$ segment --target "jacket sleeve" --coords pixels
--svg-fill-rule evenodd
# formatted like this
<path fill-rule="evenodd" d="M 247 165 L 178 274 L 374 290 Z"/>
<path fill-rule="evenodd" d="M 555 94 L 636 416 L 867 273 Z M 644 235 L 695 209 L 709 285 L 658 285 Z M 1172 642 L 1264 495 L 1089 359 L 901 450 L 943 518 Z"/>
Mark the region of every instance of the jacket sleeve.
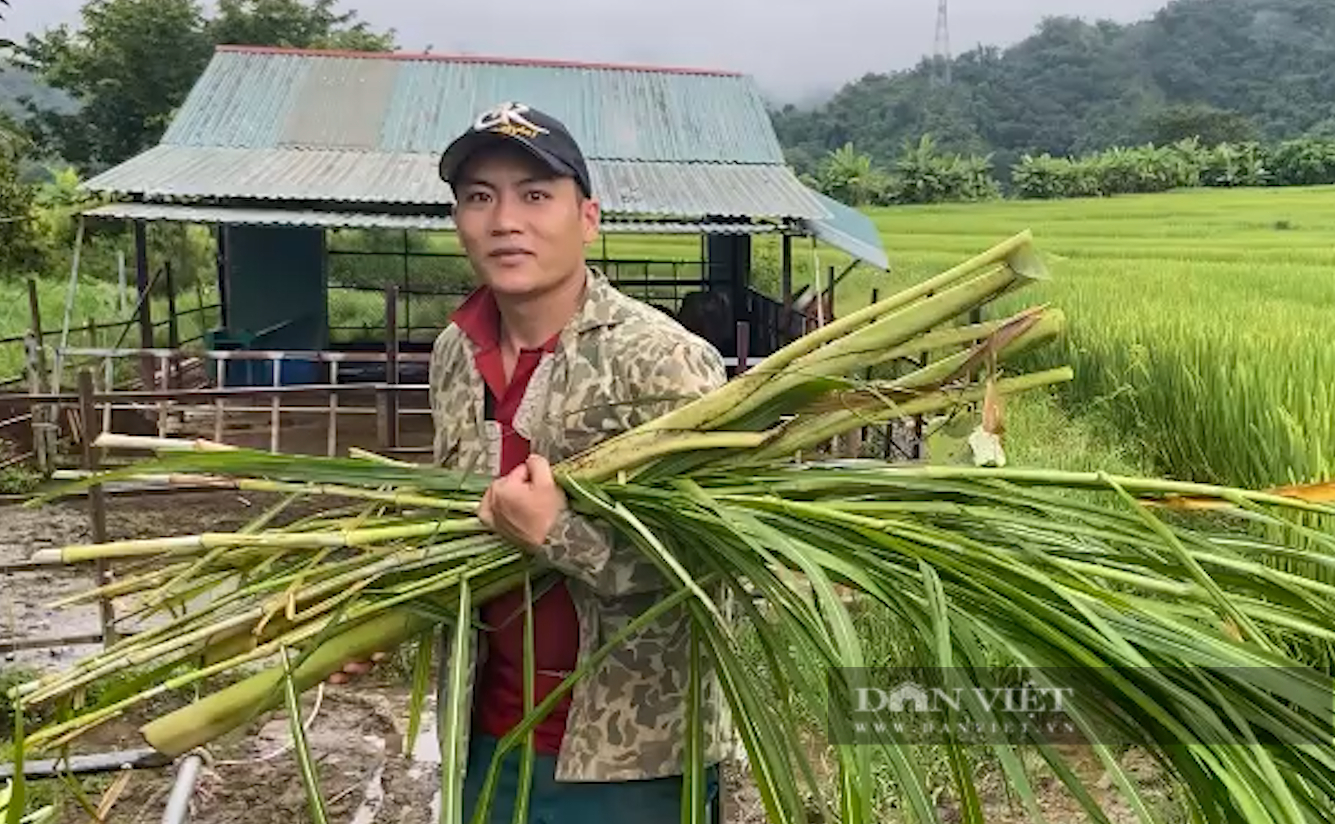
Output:
<path fill-rule="evenodd" d="M 558 570 L 587 584 L 604 597 L 618 597 L 662 588 L 667 584 L 660 571 L 636 546 L 603 520 L 565 510 L 536 554 Z M 673 340 L 666 346 L 650 347 L 628 367 L 631 399 L 643 401 L 634 404 L 629 415 L 631 428 L 653 420 L 723 385 L 728 380 L 724 365 L 717 351 L 700 339 Z"/>

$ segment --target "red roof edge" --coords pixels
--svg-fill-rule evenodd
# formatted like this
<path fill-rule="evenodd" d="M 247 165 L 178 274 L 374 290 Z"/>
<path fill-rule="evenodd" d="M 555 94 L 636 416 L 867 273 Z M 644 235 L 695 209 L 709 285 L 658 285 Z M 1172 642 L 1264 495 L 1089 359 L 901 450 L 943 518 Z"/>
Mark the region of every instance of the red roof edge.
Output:
<path fill-rule="evenodd" d="M 737 77 L 744 76 L 741 72 L 715 69 L 637 64 L 588 62 L 545 59 L 432 53 L 392 52 L 369 52 L 232 45 L 218 45 L 217 52 L 342 58 L 469 63 L 486 63 L 522 66 L 631 71 Z"/>

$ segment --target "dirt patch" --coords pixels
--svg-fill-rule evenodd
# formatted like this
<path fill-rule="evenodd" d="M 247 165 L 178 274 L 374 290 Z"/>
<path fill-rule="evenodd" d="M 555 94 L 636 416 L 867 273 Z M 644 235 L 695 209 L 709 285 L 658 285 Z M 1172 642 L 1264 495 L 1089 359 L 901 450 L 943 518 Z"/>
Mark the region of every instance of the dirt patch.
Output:
<path fill-rule="evenodd" d="M 99 608 L 96 602 L 52 609 L 50 605 L 57 600 L 88 591 L 95 586 L 92 564 L 50 567 L 35 571 L 0 573 L 0 649 L 6 650 L 3 662 L 42 669 L 65 666 L 99 649 L 95 643 L 10 651 L 5 642 L 61 637 L 98 635 L 101 631 Z M 117 495 L 109 497 L 105 513 L 109 541 L 194 534 L 207 531 L 236 531 L 278 501 L 278 496 L 216 491 L 194 493 Z M 0 505 L 0 565 L 27 562 L 36 551 L 89 542 L 93 539 L 87 499 L 74 499 L 30 509 L 18 504 Z M 288 512 L 293 516 L 318 510 L 321 501 L 294 505 Z M 125 615 L 131 605 L 124 599 L 114 602 L 118 615 Z M 134 624 L 118 626 L 122 631 L 133 631 Z M 113 575 L 124 565 L 112 564 Z"/>
<path fill-rule="evenodd" d="M 315 759 L 329 820 L 359 824 L 429 824 L 437 819 L 433 807 L 438 780 L 437 765 L 431 760 L 403 756 L 401 745 L 408 698 L 403 689 L 387 686 L 353 688 L 327 687 L 322 696 L 313 690 L 302 698 L 308 742 Z M 210 745 L 191 800 L 189 820 L 193 824 L 276 824 L 312 820 L 300 770 L 291 748 L 290 728 L 286 713 L 274 712 Z M 134 771 L 114 802 L 105 824 L 140 824 L 159 821 L 176 779 L 176 767 Z M 82 741 L 76 749 L 102 751 L 143 746 L 132 723 L 109 724 Z M 62 787 L 62 824 L 81 824 L 89 820 L 86 813 Z M 113 781 L 108 776 L 98 782 L 89 802 L 99 805 Z"/>

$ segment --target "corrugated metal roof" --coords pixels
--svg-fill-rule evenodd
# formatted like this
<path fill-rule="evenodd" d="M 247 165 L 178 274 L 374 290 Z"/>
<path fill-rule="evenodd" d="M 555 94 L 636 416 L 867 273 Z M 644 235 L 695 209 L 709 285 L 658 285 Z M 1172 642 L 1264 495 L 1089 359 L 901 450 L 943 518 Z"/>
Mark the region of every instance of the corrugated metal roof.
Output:
<path fill-rule="evenodd" d="M 874 223 L 868 216 L 861 212 L 814 190 L 810 191 L 832 215 L 827 218 L 804 221 L 817 238 L 848 253 L 859 260 L 872 264 L 883 270 L 889 270 L 889 261 L 881 236 Z"/>
<path fill-rule="evenodd" d="M 455 227 L 452 218 L 429 215 L 402 215 L 368 212 L 338 212 L 301 209 L 245 208 L 155 203 L 120 203 L 99 207 L 83 213 L 90 218 L 180 222 L 184 223 L 339 228 L 372 228 L 438 231 L 453 231 Z M 604 221 L 602 231 L 608 234 L 758 234 L 778 231 L 774 224 L 617 221 Z"/>
<path fill-rule="evenodd" d="M 438 178 L 436 155 L 372 153 L 344 150 L 222 148 L 162 145 L 154 148 L 84 183 L 84 189 L 105 194 L 181 200 L 238 199 L 429 205 L 452 205 L 451 188 Z M 830 217 L 827 208 L 783 166 L 757 165 L 661 163 L 590 161 L 594 190 L 608 214 L 704 217 L 710 215 L 817 219 Z"/>
<path fill-rule="evenodd" d="M 228 49 L 217 52 L 162 140 L 165 144 L 246 148 L 311 147 L 355 147 L 390 153 L 438 153 L 470 124 L 477 112 L 506 100 L 520 100 L 562 119 L 590 159 L 647 161 L 782 164 L 784 159 L 759 89 L 751 78 L 742 75 L 432 56 L 376 56 L 286 52 L 267 49 Z"/>
<path fill-rule="evenodd" d="M 86 191 L 151 200 L 218 201 L 310 201 L 346 211 L 371 211 L 372 204 L 451 205 L 451 190 L 437 176 L 439 152 L 484 108 L 505 100 L 521 100 L 558 116 L 571 130 L 588 155 L 595 190 L 608 216 L 700 220 L 710 216 L 800 220 L 830 219 L 833 214 L 788 170 L 758 87 L 751 78 L 736 73 L 427 55 L 379 55 L 220 47 L 168 129 L 161 144 L 85 183 Z"/>

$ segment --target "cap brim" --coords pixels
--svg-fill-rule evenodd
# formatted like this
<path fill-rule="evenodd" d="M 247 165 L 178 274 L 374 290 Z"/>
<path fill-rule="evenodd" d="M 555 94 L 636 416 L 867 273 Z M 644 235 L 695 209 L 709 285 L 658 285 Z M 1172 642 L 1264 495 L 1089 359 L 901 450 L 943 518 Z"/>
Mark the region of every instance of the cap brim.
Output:
<path fill-rule="evenodd" d="M 534 144 L 523 136 L 488 132 L 473 132 L 457 138 L 443 153 L 439 166 L 439 173 L 442 180 L 453 185 L 461 168 L 468 159 L 479 150 L 489 145 L 507 144 L 520 146 L 556 174 L 579 180 L 577 172 L 556 156 Z"/>

